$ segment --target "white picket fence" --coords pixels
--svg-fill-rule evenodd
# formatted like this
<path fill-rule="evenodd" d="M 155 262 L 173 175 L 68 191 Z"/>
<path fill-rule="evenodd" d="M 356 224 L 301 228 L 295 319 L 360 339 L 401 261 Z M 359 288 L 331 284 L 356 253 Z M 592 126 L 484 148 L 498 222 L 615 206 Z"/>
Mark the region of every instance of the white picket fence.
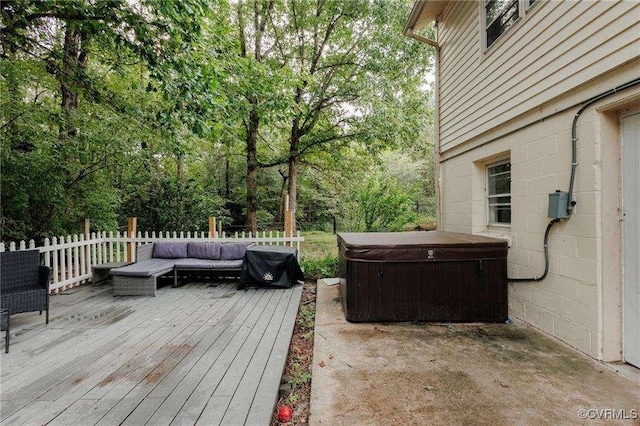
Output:
<path fill-rule="evenodd" d="M 87 236 L 83 234 L 57 238 L 46 239 L 43 246 L 36 247 L 34 240 L 30 240 L 28 244 L 24 241 L 17 243 L 11 241 L 8 245 L 8 251 L 38 249 L 43 256 L 45 265 L 52 268 L 53 276 L 50 288 L 52 293 L 57 293 L 90 281 L 92 275 L 91 266 L 109 262 L 130 261 L 135 261 L 135 250 L 131 250 L 133 258 L 129 258 L 128 244 L 139 245 L 160 241 L 178 242 L 188 240 L 196 240 L 202 242 L 216 242 L 220 243 L 241 242 L 253 242 L 259 245 L 288 245 L 296 247 L 300 257 L 300 243 L 305 241 L 298 231 L 295 236 L 290 237 L 279 231 L 263 231 L 254 235 L 245 232 L 228 235 L 223 232 L 212 237 L 209 233 L 174 232 L 142 233 L 129 237 L 126 232 L 122 233 L 105 232 L 95 233 Z M 7 251 L 7 244 L 0 242 L 0 252 Z"/>

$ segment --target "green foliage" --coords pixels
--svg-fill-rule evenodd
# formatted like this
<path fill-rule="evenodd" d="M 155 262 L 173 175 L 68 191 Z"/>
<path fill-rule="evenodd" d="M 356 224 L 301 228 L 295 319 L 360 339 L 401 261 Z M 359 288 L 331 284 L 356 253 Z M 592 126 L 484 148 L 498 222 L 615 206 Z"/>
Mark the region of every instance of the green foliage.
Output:
<path fill-rule="evenodd" d="M 0 58 L 0 84 L 2 156 L 2 239 L 36 238 L 77 232 L 80 219 L 89 218 L 94 230 L 112 230 L 128 216 L 141 213 L 141 223 L 174 229 L 203 229 L 208 215 L 224 213 L 219 195 L 205 190 L 205 180 L 178 173 L 171 160 L 181 163 L 205 132 L 203 124 L 217 107 L 220 95 L 214 90 L 218 71 L 210 46 L 202 36 L 202 22 L 207 21 L 207 31 L 218 32 L 218 54 L 227 47 L 225 35 L 226 15 L 217 15 L 225 6 L 225 2 L 203 4 L 197 0 L 185 2 L 142 2 L 135 5 L 119 0 L 100 2 L 15 1 L 2 5 L 3 54 Z M 72 29 L 78 36 L 73 45 L 66 40 Z M 150 209 L 139 208 L 148 201 Z M 63 60 L 76 52 L 79 56 Z M 154 165 L 153 158 L 163 159 Z"/>
<path fill-rule="evenodd" d="M 182 183 L 173 177 L 157 176 L 145 184 L 131 188 L 131 193 L 125 197 L 126 213 L 138 217 L 138 228 L 143 231 L 202 231 L 207 229 L 207 220 L 209 216 L 223 216 L 223 200 L 214 194 L 207 194 L 196 180 L 189 180 Z"/>
<path fill-rule="evenodd" d="M 314 328 L 315 316 L 316 308 L 315 303 L 309 303 L 311 304 L 301 306 L 298 322 L 298 325 L 306 329 L 311 330 Z"/>
<path fill-rule="evenodd" d="M 226 226 L 246 223 L 248 165 L 260 169 L 253 189 L 258 227 L 282 229 L 282 208 L 290 177 L 292 159 L 296 159 L 297 195 L 296 218 L 300 229 L 341 230 L 398 230 L 434 214 L 433 168 L 429 159 L 433 151 L 429 126 L 433 101 L 424 82 L 433 52 L 401 34 L 411 4 L 401 0 L 266 1 L 257 3 L 197 0 L 139 1 L 112 0 L 95 2 L 18 0 L 1 3 L 0 118 L 1 239 L 5 240 L 36 239 L 78 232 L 80 220 L 89 217 L 94 231 L 119 229 L 129 216 L 137 216 L 140 230 L 205 230 L 207 217 L 216 215 Z M 335 254 L 324 252 L 305 267 L 312 276 L 335 276 Z M 258 116 L 255 161 L 247 159 L 247 134 L 252 112 Z M 255 46 L 255 22 L 264 24 L 261 46 Z M 244 41 L 239 28 L 239 7 L 246 17 Z M 64 41 L 69 34 L 76 36 L 75 44 Z"/>
<path fill-rule="evenodd" d="M 310 382 L 311 376 L 310 372 L 305 370 L 299 363 L 293 363 L 293 375 L 289 378 L 288 382 L 292 385 L 293 389 L 298 386 Z"/>
<path fill-rule="evenodd" d="M 334 255 L 327 255 L 326 257 L 320 258 L 305 257 L 305 258 L 301 260 L 301 268 L 303 269 L 305 277 L 308 280 L 314 281 L 321 278 L 325 278 L 336 277 L 338 274 L 338 258 Z"/>

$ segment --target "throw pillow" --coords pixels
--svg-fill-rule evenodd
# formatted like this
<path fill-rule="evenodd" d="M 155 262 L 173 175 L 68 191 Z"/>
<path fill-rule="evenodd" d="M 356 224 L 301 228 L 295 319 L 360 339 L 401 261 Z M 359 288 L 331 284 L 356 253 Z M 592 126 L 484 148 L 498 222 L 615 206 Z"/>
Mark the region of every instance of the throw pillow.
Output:
<path fill-rule="evenodd" d="M 207 259 L 216 260 L 220 259 L 221 251 L 219 243 L 211 242 L 189 242 L 187 247 L 187 251 L 188 257 L 192 258 Z"/>
<path fill-rule="evenodd" d="M 155 242 L 153 250 L 153 258 L 187 258 L 187 242 Z"/>
<path fill-rule="evenodd" d="M 248 247 L 254 244 L 252 243 L 230 243 L 226 244 L 221 244 L 221 253 L 220 260 L 238 260 L 243 259 L 247 248 Z"/>

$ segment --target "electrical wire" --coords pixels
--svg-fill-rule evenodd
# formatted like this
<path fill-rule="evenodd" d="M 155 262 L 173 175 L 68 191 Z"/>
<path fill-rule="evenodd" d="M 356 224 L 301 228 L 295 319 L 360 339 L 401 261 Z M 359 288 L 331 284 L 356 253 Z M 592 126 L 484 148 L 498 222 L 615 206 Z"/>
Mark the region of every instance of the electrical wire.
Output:
<path fill-rule="evenodd" d="M 548 248 L 548 240 L 549 234 L 551 229 L 554 224 L 560 221 L 558 217 L 549 222 L 545 232 L 544 239 L 545 270 L 541 276 L 534 278 L 507 278 L 508 281 L 513 282 L 536 282 L 544 280 L 548 274 L 550 263 Z"/>
<path fill-rule="evenodd" d="M 594 103 L 604 98 L 620 91 L 634 86 L 640 83 L 640 78 L 636 79 L 616 87 L 587 100 L 574 116 L 572 124 L 572 167 L 569 187 L 567 213 L 571 215 L 576 202 L 573 198 L 573 191 L 577 165 L 578 167 L 577 156 L 577 144 L 578 140 L 577 133 L 577 123 L 580 116 L 584 111 L 588 107 Z"/>

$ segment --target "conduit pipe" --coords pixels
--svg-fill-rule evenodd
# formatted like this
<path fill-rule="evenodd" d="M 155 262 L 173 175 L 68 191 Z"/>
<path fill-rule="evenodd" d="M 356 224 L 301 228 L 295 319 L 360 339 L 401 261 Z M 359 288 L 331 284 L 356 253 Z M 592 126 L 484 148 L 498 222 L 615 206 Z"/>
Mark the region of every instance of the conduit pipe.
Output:
<path fill-rule="evenodd" d="M 634 86 L 640 84 L 640 78 L 636 79 L 616 87 L 587 100 L 574 116 L 572 124 L 572 167 L 568 195 L 568 200 L 567 213 L 571 215 L 576 202 L 573 198 L 573 190 L 575 179 L 576 169 L 578 165 L 577 158 L 577 144 L 578 140 L 577 133 L 577 123 L 580 116 L 584 111 L 588 107 L 594 103 L 604 98 L 620 91 Z"/>
<path fill-rule="evenodd" d="M 634 86 L 640 84 L 640 77 L 631 81 L 604 92 L 585 101 L 573 118 L 572 127 L 572 153 L 571 174 L 567 200 L 568 198 L 567 212 L 568 216 L 565 220 L 569 220 L 576 202 L 573 198 L 573 190 L 575 181 L 576 169 L 578 165 L 577 158 L 577 144 L 578 140 L 577 133 L 577 126 L 578 120 L 583 112 L 590 106 L 596 102 L 604 98 L 614 94 L 620 91 Z M 549 267 L 548 236 L 553 225 L 562 219 L 554 218 L 548 225 L 545 232 L 544 241 L 545 268 L 543 273 L 540 277 L 532 278 L 507 278 L 508 281 L 515 282 L 536 282 L 541 281 L 548 275 Z"/>

